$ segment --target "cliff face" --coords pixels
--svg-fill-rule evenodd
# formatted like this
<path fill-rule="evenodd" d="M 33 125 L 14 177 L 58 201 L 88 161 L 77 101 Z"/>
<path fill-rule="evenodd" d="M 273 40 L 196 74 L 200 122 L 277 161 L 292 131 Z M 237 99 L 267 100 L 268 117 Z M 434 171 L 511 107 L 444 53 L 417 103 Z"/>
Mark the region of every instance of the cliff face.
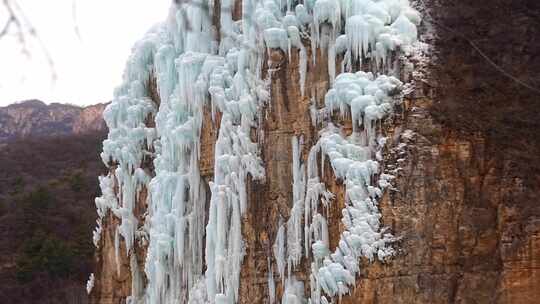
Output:
<path fill-rule="evenodd" d="M 385 172 L 395 172 L 396 177 L 379 202 L 383 222 L 399 240 L 393 245 L 397 254 L 384 263 L 361 260 L 360 274 L 350 295 L 342 297 L 341 303 L 536 303 L 540 293 L 540 225 L 538 154 L 534 154 L 540 142 L 533 132 L 539 114 L 533 114 L 536 102 L 528 91 L 489 65 L 462 36 L 469 39 L 501 37 L 506 29 L 515 35 L 514 52 L 498 48 L 501 41 L 488 39 L 477 44 L 498 63 L 519 62 L 520 68 L 508 63 L 501 66 L 513 75 L 535 75 L 524 72 L 523 60 L 529 61 L 529 67 L 537 67 L 538 44 L 519 47 L 517 42 L 530 41 L 535 34 L 532 26 L 539 11 L 532 2 L 522 1 L 491 4 L 464 4 L 458 1 L 425 1 L 432 18 L 424 17 L 423 38 L 434 46 L 429 64 L 410 59 L 419 73 L 409 74 L 406 68 L 400 72 L 401 79 L 411 78 L 417 87 L 380 127 L 388 139 L 384 154 Z M 259 127 L 250 137 L 259 142 L 266 175 L 265 181 L 249 181 L 247 187 L 248 207 L 242 219 L 242 233 L 245 249 L 240 276 L 239 303 L 270 303 L 272 290 L 267 276 L 272 264 L 276 299 L 282 299 L 286 287 L 277 274 L 274 247 L 281 219 L 287 220 L 291 215 L 294 154 L 291 145 L 291 136 L 303 137 L 299 159 L 307 163 L 311 147 L 318 142 L 320 125 L 312 123 L 312 99 L 318 109 L 323 107 L 325 94 L 331 86 L 326 64 L 307 63 L 306 96 L 300 94 L 299 79 L 300 57 L 293 51 L 290 58 L 282 50 L 272 49 L 266 55 L 262 74 L 270 76 L 270 98 L 264 109 Z M 95 303 L 121 303 L 137 289 L 136 284 L 147 285 L 147 279 L 133 280 L 131 268 L 143 269 L 148 245 L 144 242 L 134 244 L 134 258 L 122 253 L 116 262 L 115 236 L 119 221 L 110 211 L 105 218 L 97 255 L 97 272 L 90 299 Z M 346 204 L 343 180 L 336 178 L 327 159 L 320 179 L 336 197 L 325 211 L 327 217 L 330 251 L 335 249 L 343 231 L 342 210 Z M 201 131 L 200 171 L 210 198 L 208 184 L 215 178 L 214 155 L 221 117 L 211 118 L 211 109 L 205 106 Z M 133 214 L 144 223 L 147 206 L 146 189 L 141 189 Z M 297 279 L 307 283 L 304 292 L 308 292 L 310 265 L 305 259 L 293 270 Z M 510 8 L 520 18 L 509 27 L 496 21 Z M 350 119 L 336 118 L 348 134 L 352 128 Z M 328 55 L 325 51 L 315 51 L 316 63 L 325 62 Z M 120 252 L 125 253 L 125 243 L 120 241 Z M 153 170 L 146 160 L 144 168 Z M 211 205 L 207 198 L 205 210 Z M 308 47 L 308 59 L 313 50 Z"/>
<path fill-rule="evenodd" d="M 102 117 L 106 104 L 97 104 L 82 108 L 81 112 L 76 118 L 73 124 L 72 128 L 73 134 L 81 134 L 98 131 L 102 131 L 106 130 L 106 126 Z"/>
<path fill-rule="evenodd" d="M 0 142 L 4 142 L 18 138 L 50 136 L 57 136 L 88 133 L 107 130 L 102 117 L 102 113 L 106 104 L 98 104 L 82 108 L 75 106 L 56 103 L 48 105 L 38 100 L 30 100 L 0 108 Z"/>
<path fill-rule="evenodd" d="M 382 203 L 384 221 L 402 238 L 400 244 L 401 254 L 386 265 L 372 265 L 367 267 L 350 303 L 534 303 L 539 294 L 535 286 L 539 285 L 538 262 L 539 229 L 538 224 L 538 175 L 528 182 L 516 172 L 516 165 L 513 161 L 499 159 L 496 151 L 483 136 L 458 134 L 434 122 L 430 116 L 431 100 L 422 98 L 410 101 L 408 113 L 402 127 L 413 131 L 404 150 L 406 156 L 394 191 L 387 193 Z M 389 154 L 391 158 L 404 157 L 398 153 Z"/>

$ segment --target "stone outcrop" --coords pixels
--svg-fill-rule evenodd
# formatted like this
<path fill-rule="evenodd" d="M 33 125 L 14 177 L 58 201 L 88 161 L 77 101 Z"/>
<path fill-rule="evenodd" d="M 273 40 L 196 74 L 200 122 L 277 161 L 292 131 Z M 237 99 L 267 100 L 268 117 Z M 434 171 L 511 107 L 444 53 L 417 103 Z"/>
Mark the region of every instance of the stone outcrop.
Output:
<path fill-rule="evenodd" d="M 460 97 L 477 94 L 475 87 L 463 89 L 461 79 L 448 79 L 446 61 L 457 67 L 468 64 L 471 72 L 483 63 L 470 63 L 475 50 L 462 41 L 461 51 L 448 44 L 453 34 L 445 33 L 440 26 L 450 27 L 485 13 L 484 8 L 468 11 L 470 7 L 457 1 L 426 1 L 433 16 L 440 18 L 441 25 L 431 23 L 437 30 L 437 40 L 432 40 L 438 60 L 427 67 L 427 74 L 415 76 L 416 88 L 383 127 L 389 138 L 385 162 L 386 170 L 396 170 L 397 176 L 392 188 L 386 192 L 380 205 L 384 223 L 400 240 L 395 244 L 398 254 L 386 263 L 362 261 L 361 274 L 351 295 L 343 298 L 342 303 L 536 303 L 540 297 L 540 176 L 537 170 L 538 154 L 527 155 L 540 144 L 538 138 L 526 137 L 530 140 L 521 151 L 503 149 L 508 143 L 499 143 L 502 137 L 493 136 L 486 127 L 460 126 L 453 117 L 468 115 Z M 268 260 L 273 261 L 272 249 L 280 218 L 288 219 L 292 198 L 292 162 L 291 135 L 303 136 L 305 144 L 301 156 L 306 161 L 309 148 L 318 140 L 318 128 L 313 126 L 310 112 L 311 96 L 321 108 L 324 95 L 329 87 L 326 54 L 316 54 L 318 65 L 308 61 L 306 96 L 300 94 L 297 52 L 292 52 L 291 59 L 280 50 L 271 50 L 263 74 L 271 70 L 271 100 L 264 110 L 265 119 L 251 137 L 259 141 L 266 174 L 265 182 L 251 182 L 248 187 L 249 203 L 242 225 L 245 250 L 240 283 L 240 303 L 268 303 Z M 114 233 L 117 221 L 110 215 L 104 222 L 104 230 L 97 254 L 96 288 L 90 293 L 93 303 L 123 303 L 131 288 L 130 263 L 125 254 L 120 255 L 119 272 L 114 258 Z M 324 182 L 336 197 L 327 211 L 328 215 L 331 251 L 335 248 L 341 230 L 341 210 L 344 204 L 344 186 L 333 175 L 327 163 L 323 176 Z M 212 179 L 214 147 L 218 126 L 205 114 L 201 142 L 201 173 L 207 182 Z M 517 124 L 511 128 L 501 124 L 507 135 L 520 134 L 531 124 L 520 125 L 512 120 L 491 120 L 482 116 L 488 115 L 477 109 L 475 115 L 490 121 L 490 128 L 506 122 Z M 464 81 L 492 83 L 488 75 L 472 73 Z M 303 263 L 296 270 L 297 279 L 307 280 L 309 264 Z M 145 195 L 140 195 L 137 208 L 138 216 L 145 211 Z M 275 274 L 277 298 L 284 292 L 280 278 Z M 495 16 L 500 10 L 485 4 L 471 4 L 491 8 Z M 143 257 L 137 256 L 138 267 L 142 266 Z M 521 169 L 530 165 L 523 160 L 533 160 L 528 170 Z M 522 21 L 533 23 L 531 19 L 523 17 Z M 510 103 L 513 98 L 505 95 L 505 100 Z M 521 51 L 525 57 L 531 51 Z"/>
<path fill-rule="evenodd" d="M 0 107 L 0 142 L 5 142 L 16 139 L 31 137 L 58 136 L 87 133 L 106 130 L 106 126 L 102 117 L 105 104 L 98 104 L 85 107 L 80 107 L 67 104 L 53 103 L 48 105 L 38 100 L 30 100 L 9 105 L 5 107 Z"/>
<path fill-rule="evenodd" d="M 106 125 L 102 117 L 106 104 L 101 103 L 93 105 L 82 108 L 79 115 L 76 117 L 74 122 L 72 126 L 72 132 L 75 134 L 82 134 L 95 131 L 102 131 L 106 130 Z"/>

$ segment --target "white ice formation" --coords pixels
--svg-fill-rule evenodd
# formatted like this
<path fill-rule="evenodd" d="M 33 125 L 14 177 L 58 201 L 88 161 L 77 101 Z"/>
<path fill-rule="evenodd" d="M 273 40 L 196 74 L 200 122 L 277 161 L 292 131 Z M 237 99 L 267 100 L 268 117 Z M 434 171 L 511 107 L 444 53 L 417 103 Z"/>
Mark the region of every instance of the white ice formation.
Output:
<path fill-rule="evenodd" d="M 94 273 L 91 273 L 87 282 L 86 287 L 87 292 L 89 295 L 94 286 L 94 282 L 95 278 Z"/>
<path fill-rule="evenodd" d="M 249 136 L 263 121 L 262 111 L 269 98 L 269 82 L 261 76 L 266 53 L 271 49 L 281 49 L 290 59 L 292 52 L 299 52 L 299 88 L 304 96 L 309 48 L 314 62 L 317 47 L 325 50 L 331 87 L 325 97 L 325 108 L 311 108 L 313 124 L 321 127 L 319 141 L 302 160 L 303 137 L 292 137 L 293 199 L 289 217 L 280 221 L 269 266 L 268 285 L 270 303 L 277 302 L 273 272 L 277 272 L 284 288 L 283 303 L 329 303 L 349 292 L 360 270 L 359 261 L 361 257 L 383 260 L 394 252 L 389 243 L 394 238 L 383 229 L 377 203 L 392 177 L 381 170 L 382 152 L 385 140 L 376 124 L 392 112 L 402 83 L 397 79 L 396 54 L 409 52 L 416 39 L 420 17 L 407 0 L 312 0 L 306 1 L 242 0 L 242 20 L 232 20 L 233 1 L 192 0 L 173 3 L 167 20 L 155 26 L 134 47 L 125 70 L 122 83 L 104 114 L 110 132 L 103 144 L 102 160 L 110 167 L 110 175 L 99 178 L 103 195 L 95 200 L 99 217 L 93 241 L 99 246 L 104 218 L 109 210 L 121 221 L 115 232 L 115 255 L 129 254 L 133 284 L 128 303 L 237 303 L 240 275 L 244 252 L 241 223 L 249 203 L 246 188 L 249 176 L 264 183 L 265 173 L 258 146 Z M 342 220 L 344 229 L 336 248 L 330 248 L 328 225 L 324 210 L 334 199 L 319 176 L 327 158 L 335 176 L 344 183 L 346 194 Z M 214 155 L 214 176 L 207 189 L 199 168 L 202 126 L 205 107 L 211 110 L 212 121 L 219 126 Z M 311 264 L 308 282 L 299 281 L 293 273 L 303 259 L 309 259 Z M 140 269 L 133 251 L 137 243 L 148 247 L 144 269 Z M 135 205 L 142 192 L 146 193 L 147 210 L 143 219 L 135 217 Z M 352 134 L 348 135 L 331 118 L 338 116 L 352 118 Z M 156 79 L 158 100 L 150 91 L 150 79 Z M 336 75 L 336 59 L 341 60 L 341 71 Z M 120 237 L 125 245 L 126 252 L 120 251 Z M 219 24 L 211 24 L 218 12 Z M 88 285 L 89 293 L 94 281 L 92 275 Z M 141 281 L 144 274 L 148 280 L 145 287 Z M 309 284 L 308 293 L 304 292 L 304 284 Z"/>

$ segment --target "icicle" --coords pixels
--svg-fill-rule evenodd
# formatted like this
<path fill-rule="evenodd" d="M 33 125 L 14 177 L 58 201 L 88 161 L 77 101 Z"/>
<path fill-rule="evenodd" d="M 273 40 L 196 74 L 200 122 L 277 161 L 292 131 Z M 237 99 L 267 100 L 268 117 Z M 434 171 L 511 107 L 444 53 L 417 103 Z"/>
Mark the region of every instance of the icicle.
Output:
<path fill-rule="evenodd" d="M 299 49 L 299 65 L 300 87 L 301 95 L 304 96 L 306 76 L 307 70 L 307 53 L 306 49 L 301 40 L 298 28 L 295 26 L 289 26 L 288 29 L 289 40 L 291 45 Z"/>
<path fill-rule="evenodd" d="M 300 158 L 300 144 L 297 137 L 293 136 L 291 140 L 292 141 L 293 159 L 292 167 L 293 177 L 293 203 L 289 219 L 287 223 L 287 249 L 289 273 L 291 273 L 291 268 L 299 263 L 302 256 L 302 241 L 303 229 L 301 228 L 302 216 L 304 212 L 305 170 Z"/>
<path fill-rule="evenodd" d="M 332 40 L 330 40 L 327 52 L 328 54 L 328 69 L 330 84 L 333 84 L 335 79 L 335 74 L 336 74 L 335 70 L 336 62 L 336 51 L 335 42 Z"/>
<path fill-rule="evenodd" d="M 319 0 L 315 2 L 313 10 L 313 20 L 315 31 L 315 35 L 314 39 L 318 45 L 320 42 L 320 27 L 322 23 L 327 22 L 332 25 L 332 29 L 334 33 L 338 33 L 340 31 L 341 15 L 339 6 L 339 2 L 334 0 Z"/>
<path fill-rule="evenodd" d="M 280 217 L 278 232 L 277 230 L 277 235 L 275 241 L 273 245 L 273 252 L 277 267 L 279 275 L 282 280 L 282 284 L 284 284 L 285 276 L 285 269 L 287 261 L 286 262 L 285 255 L 286 251 L 285 244 L 285 228 L 283 224 L 283 221 Z"/>

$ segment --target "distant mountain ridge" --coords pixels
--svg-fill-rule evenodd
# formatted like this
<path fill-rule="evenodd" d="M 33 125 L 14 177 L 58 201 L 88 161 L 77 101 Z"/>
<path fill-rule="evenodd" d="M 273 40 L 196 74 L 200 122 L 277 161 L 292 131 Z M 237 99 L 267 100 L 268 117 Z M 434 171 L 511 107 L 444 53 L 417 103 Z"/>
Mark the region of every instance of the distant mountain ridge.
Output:
<path fill-rule="evenodd" d="M 106 104 L 102 103 L 85 107 L 81 107 L 73 105 L 57 103 L 52 103 L 48 105 L 39 100 L 27 100 L 0 108 L 0 142 L 5 142 L 17 139 L 31 137 L 74 135 L 106 130 L 106 125 L 102 116 Z"/>

